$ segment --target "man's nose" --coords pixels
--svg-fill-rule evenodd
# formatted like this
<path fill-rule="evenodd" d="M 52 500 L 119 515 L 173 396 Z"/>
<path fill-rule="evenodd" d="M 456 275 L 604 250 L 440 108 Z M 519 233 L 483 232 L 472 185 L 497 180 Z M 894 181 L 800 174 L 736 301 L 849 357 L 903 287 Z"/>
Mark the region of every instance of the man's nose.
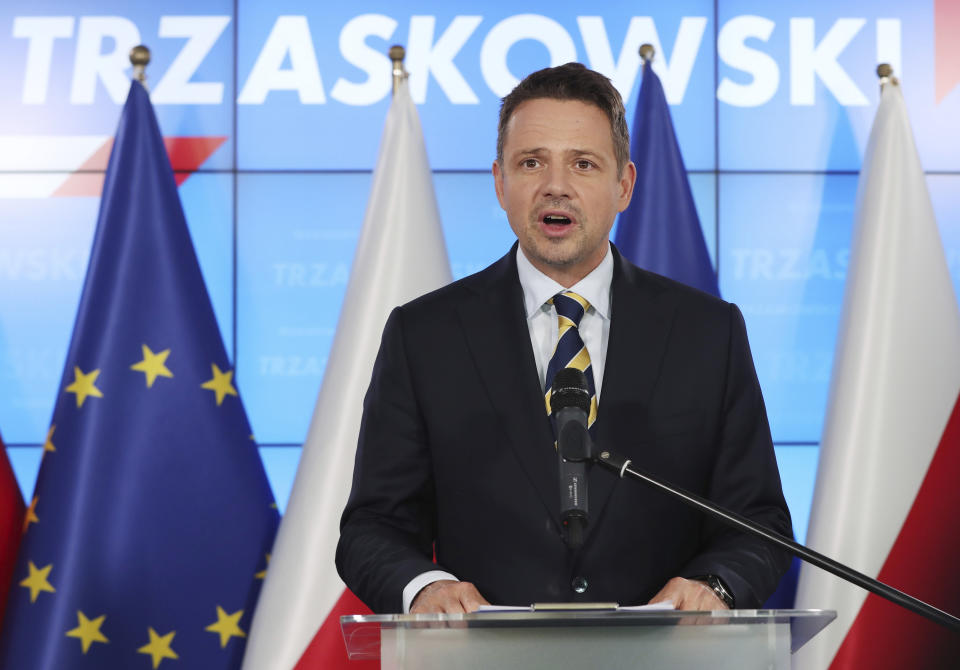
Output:
<path fill-rule="evenodd" d="M 545 169 L 543 173 L 543 181 L 541 185 L 541 195 L 546 198 L 570 198 L 572 193 L 570 177 L 569 171 L 563 166 L 554 164 L 550 164 Z"/>

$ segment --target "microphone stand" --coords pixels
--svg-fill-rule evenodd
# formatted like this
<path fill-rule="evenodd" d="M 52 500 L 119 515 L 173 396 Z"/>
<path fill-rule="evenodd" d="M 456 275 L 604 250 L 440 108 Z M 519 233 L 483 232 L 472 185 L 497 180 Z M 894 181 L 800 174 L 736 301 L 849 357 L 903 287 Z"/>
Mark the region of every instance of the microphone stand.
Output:
<path fill-rule="evenodd" d="M 627 475 L 654 487 L 724 523 L 737 529 L 766 539 L 805 561 L 943 626 L 954 632 L 960 632 L 960 619 L 907 594 L 852 569 L 847 566 L 768 529 L 761 525 L 734 512 L 724 509 L 697 495 L 672 485 L 650 474 L 631 467 L 632 461 L 607 450 L 603 450 L 593 459 L 598 463 L 618 473 L 621 478 Z"/>

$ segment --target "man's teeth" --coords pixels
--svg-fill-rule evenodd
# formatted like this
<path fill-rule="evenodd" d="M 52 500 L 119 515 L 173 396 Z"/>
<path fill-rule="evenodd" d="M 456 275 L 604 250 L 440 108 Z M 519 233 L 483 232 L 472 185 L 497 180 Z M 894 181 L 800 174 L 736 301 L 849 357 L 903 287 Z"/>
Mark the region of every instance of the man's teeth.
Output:
<path fill-rule="evenodd" d="M 550 224 L 567 224 L 572 221 L 567 217 L 560 216 L 554 215 L 546 215 L 543 219 L 545 223 Z"/>

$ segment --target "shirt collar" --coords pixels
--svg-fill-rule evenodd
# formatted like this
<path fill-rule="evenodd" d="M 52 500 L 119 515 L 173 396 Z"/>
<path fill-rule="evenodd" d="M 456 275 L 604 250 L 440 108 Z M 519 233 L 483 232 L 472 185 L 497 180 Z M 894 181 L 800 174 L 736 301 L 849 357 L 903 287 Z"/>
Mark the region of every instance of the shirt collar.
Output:
<path fill-rule="evenodd" d="M 613 274 L 613 254 L 608 250 L 601 262 L 597 267 L 573 286 L 568 289 L 543 273 L 532 264 L 518 246 L 516 252 L 518 275 L 523 292 L 526 315 L 529 320 L 548 300 L 558 293 L 568 290 L 572 290 L 587 300 L 596 314 L 605 319 L 609 319 L 610 303 L 610 290 Z"/>

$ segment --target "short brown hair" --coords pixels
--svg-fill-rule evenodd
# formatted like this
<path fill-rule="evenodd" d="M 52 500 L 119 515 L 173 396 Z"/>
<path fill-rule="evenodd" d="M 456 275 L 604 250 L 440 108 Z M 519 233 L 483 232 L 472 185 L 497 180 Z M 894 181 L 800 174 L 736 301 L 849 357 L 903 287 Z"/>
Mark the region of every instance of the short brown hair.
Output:
<path fill-rule="evenodd" d="M 534 99 L 576 100 L 595 106 L 605 113 L 609 120 L 619 176 L 630 157 L 630 141 L 623 100 L 609 78 L 578 63 L 572 62 L 560 66 L 542 69 L 529 75 L 514 88 L 502 101 L 499 117 L 497 140 L 497 160 L 502 166 L 506 128 L 513 113 L 521 103 Z"/>

